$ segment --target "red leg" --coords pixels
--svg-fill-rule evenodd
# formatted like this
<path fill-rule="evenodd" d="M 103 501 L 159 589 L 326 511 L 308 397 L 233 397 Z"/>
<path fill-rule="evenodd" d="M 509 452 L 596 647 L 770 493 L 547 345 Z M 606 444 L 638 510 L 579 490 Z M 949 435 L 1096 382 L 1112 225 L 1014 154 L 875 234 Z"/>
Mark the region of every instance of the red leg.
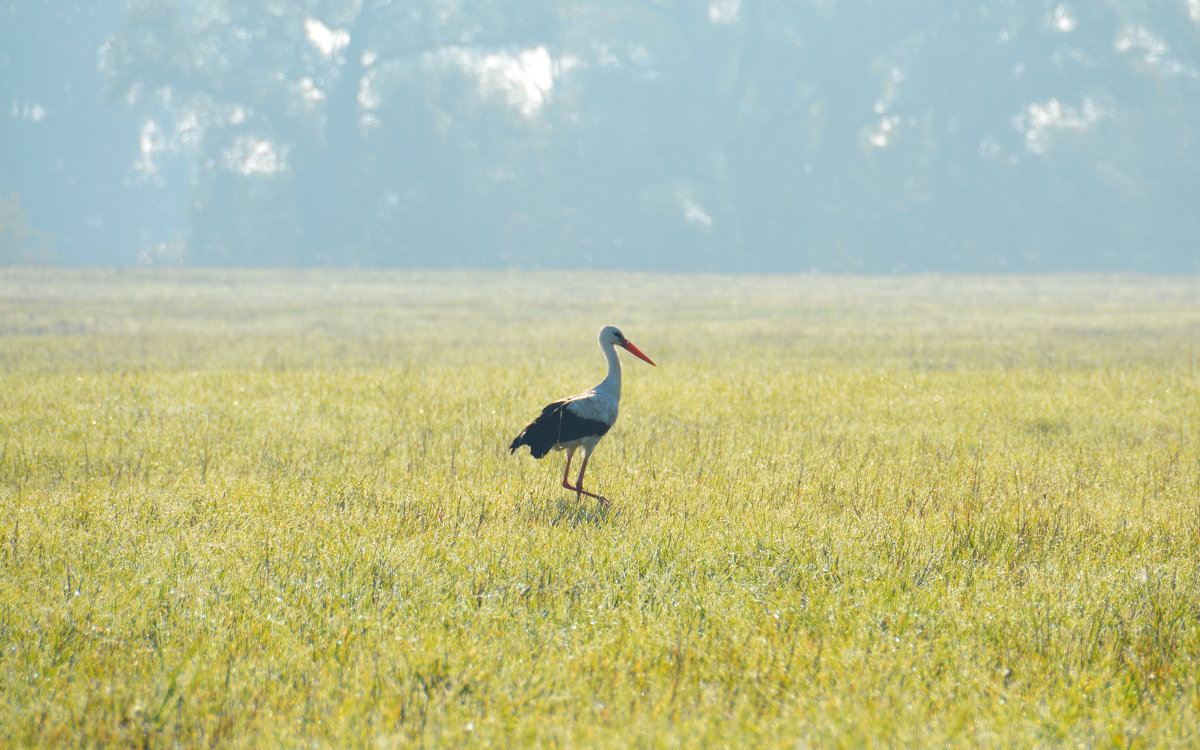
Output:
<path fill-rule="evenodd" d="M 572 458 L 576 448 L 569 448 L 567 451 L 567 459 L 562 482 L 562 486 L 570 490 L 575 490 L 576 488 L 570 485 L 568 479 Z"/>
<path fill-rule="evenodd" d="M 575 489 L 577 492 L 577 502 L 582 494 L 599 500 L 602 504 L 606 505 L 610 502 L 605 497 L 589 492 L 583 489 L 583 480 L 590 454 L 586 453 L 580 470 Z"/>

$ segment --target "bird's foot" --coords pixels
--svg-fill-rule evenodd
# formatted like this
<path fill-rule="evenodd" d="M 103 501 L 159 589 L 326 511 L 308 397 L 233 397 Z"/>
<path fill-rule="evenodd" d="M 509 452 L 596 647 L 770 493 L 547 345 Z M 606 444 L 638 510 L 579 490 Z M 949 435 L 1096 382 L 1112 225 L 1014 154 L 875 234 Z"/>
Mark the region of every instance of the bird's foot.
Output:
<path fill-rule="evenodd" d="M 577 493 L 577 501 L 581 500 L 582 496 L 587 496 L 596 499 L 601 506 L 607 507 L 610 505 L 610 501 L 606 498 L 597 494 L 585 490 L 581 487 L 571 485 L 565 481 L 563 483 L 563 487 Z"/>

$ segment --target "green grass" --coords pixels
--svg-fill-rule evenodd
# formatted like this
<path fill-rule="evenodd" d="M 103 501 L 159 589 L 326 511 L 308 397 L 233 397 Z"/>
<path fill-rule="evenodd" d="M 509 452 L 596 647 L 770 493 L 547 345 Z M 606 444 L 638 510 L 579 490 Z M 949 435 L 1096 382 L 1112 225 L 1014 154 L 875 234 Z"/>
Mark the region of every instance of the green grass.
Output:
<path fill-rule="evenodd" d="M 0 735 L 15 745 L 621 746 L 1183 746 L 1200 744 L 1200 279 L 1131 277 L 702 277 L 582 273 L 123 272 L 7 270 L 0 274 Z M 605 510 L 558 487 L 563 457 L 509 456 L 507 442 L 548 401 L 595 384 L 604 373 L 595 333 L 614 322 L 661 366 L 627 360 L 622 418 L 590 462 L 589 486 L 613 499 Z"/>

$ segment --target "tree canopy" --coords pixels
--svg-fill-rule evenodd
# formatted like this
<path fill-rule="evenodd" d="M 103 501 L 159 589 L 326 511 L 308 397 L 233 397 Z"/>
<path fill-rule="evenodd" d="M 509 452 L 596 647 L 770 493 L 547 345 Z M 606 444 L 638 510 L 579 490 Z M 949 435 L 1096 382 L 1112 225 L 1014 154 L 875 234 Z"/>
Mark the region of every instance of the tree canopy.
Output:
<path fill-rule="evenodd" d="M 558 3 L 479 0 L 130 0 L 115 11 L 98 2 L 0 4 L 7 54 L 0 62 L 0 79 L 14 94 L 5 129 L 51 136 L 41 160 L 6 153 L 0 166 L 0 193 L 53 191 L 42 174 L 57 167 L 67 183 L 111 186 L 108 206 L 85 208 L 128 230 L 107 260 L 230 265 L 569 267 L 768 272 L 818 269 L 831 272 L 1081 270 L 1196 271 L 1200 219 L 1191 192 L 1200 173 L 1200 5 L 1194 0 L 1013 3 L 1009 0 L 833 3 L 826 0 L 564 0 Z M 103 157 L 92 162 L 70 150 L 73 136 L 103 123 Z M 30 215 L 61 222 L 44 200 Z M 93 118 L 87 88 L 110 112 Z M 31 67 L 49 45 L 62 59 Z M 76 247 L 60 254 L 78 262 L 96 260 Z"/>

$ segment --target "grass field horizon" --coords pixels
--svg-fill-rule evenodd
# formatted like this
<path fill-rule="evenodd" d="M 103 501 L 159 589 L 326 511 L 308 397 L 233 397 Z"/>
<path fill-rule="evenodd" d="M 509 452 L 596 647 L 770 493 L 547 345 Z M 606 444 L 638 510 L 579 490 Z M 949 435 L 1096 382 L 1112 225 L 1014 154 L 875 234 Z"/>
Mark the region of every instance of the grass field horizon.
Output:
<path fill-rule="evenodd" d="M 401 746 L 1186 746 L 1200 743 L 1200 320 L 1200 276 L 701 276 L 596 272 L 106 270 L 10 269 L 0 272 L 0 693 L 0 733 L 19 746 L 137 744 Z M 627 358 L 620 420 L 590 461 L 587 485 L 613 500 L 606 510 L 559 487 L 563 457 L 509 456 L 507 443 L 546 402 L 592 386 L 604 375 L 596 331 L 616 323 L 659 367 Z"/>

